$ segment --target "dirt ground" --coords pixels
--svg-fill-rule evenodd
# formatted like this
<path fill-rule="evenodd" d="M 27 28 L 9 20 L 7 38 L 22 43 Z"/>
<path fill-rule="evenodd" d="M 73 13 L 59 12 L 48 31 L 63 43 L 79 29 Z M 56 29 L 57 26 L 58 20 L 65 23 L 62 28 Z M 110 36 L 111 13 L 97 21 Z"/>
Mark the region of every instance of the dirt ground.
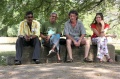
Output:
<path fill-rule="evenodd" d="M 74 62 L 72 63 L 49 63 L 45 64 L 47 63 L 41 64 L 29 64 L 21 65 L 15 66 L 17 65 L 7 66 L 0 66 L 0 79 L 120 79 L 120 62 L 114 63 L 88 63 L 78 62 Z M 1 46 L 0 47 L 0 51 L 5 51 L 7 47 L 8 52 L 9 51 L 11 51 L 15 50 L 15 49 L 14 45 L 11 46 L 7 45 L 3 45 Z"/>
<path fill-rule="evenodd" d="M 0 79 L 120 79 L 120 63 L 88 63 L 78 62 L 74 62 L 72 63 L 53 63 L 35 64 L 19 65 L 18 66 L 14 65 L 10 66 L 0 66 Z"/>

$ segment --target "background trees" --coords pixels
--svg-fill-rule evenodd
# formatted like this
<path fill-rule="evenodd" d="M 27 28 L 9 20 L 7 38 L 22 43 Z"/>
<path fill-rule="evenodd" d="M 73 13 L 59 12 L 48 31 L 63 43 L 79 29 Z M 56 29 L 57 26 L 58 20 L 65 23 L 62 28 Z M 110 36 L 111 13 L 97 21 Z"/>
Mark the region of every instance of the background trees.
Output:
<path fill-rule="evenodd" d="M 72 9 L 74 9 L 78 11 L 79 13 L 79 19 L 83 21 L 84 24 L 87 31 L 87 34 L 90 35 L 92 34 L 90 27 L 89 27 L 94 18 L 96 12 L 102 12 L 104 14 L 106 22 L 107 22 L 111 25 L 111 29 L 108 31 L 113 34 L 114 33 L 119 35 L 120 34 L 118 30 L 120 29 L 119 20 L 119 5 L 120 1 L 118 0 L 1 0 L 0 3 L 0 36 L 16 36 L 17 34 L 17 30 L 19 22 L 23 20 L 26 11 L 31 10 L 34 12 L 34 17 L 42 23 L 47 20 L 50 14 L 50 13 L 54 11 L 58 13 L 58 22 L 60 22 L 63 29 L 64 27 L 64 23 L 68 18 L 68 12 Z"/>

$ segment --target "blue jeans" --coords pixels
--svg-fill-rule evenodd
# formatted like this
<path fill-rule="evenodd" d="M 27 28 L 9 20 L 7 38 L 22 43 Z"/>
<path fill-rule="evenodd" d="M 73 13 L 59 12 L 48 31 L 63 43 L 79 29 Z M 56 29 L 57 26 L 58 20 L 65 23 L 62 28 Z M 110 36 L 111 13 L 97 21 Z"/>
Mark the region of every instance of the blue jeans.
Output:
<path fill-rule="evenodd" d="M 50 39 L 50 46 L 52 47 L 54 44 L 56 47 L 58 53 L 59 51 L 59 46 L 60 34 L 53 34 Z"/>
<path fill-rule="evenodd" d="M 52 48 L 53 46 L 54 45 L 55 45 L 58 53 L 59 53 L 59 46 L 60 34 L 53 34 L 50 39 L 49 42 L 50 43 L 47 43 L 43 40 L 42 39 L 42 44 L 45 46 Z"/>

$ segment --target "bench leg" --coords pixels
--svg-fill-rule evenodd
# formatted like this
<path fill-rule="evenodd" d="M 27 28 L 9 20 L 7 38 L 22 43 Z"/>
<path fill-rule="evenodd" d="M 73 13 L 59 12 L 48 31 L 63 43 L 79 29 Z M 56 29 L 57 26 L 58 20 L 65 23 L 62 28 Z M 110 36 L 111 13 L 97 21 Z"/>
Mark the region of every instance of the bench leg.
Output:
<path fill-rule="evenodd" d="M 46 63 L 48 63 L 48 58 L 46 58 Z"/>
<path fill-rule="evenodd" d="M 65 57 L 64 58 L 64 62 L 68 61 L 67 60 L 67 56 L 68 52 L 66 47 Z"/>

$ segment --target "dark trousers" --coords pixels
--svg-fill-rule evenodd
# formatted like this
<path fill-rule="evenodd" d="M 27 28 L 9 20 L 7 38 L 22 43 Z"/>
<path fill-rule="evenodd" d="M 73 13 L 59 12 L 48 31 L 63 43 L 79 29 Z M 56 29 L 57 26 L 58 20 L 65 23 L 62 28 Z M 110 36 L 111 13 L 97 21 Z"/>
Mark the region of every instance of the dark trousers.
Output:
<path fill-rule="evenodd" d="M 41 44 L 38 37 L 36 38 L 34 38 L 29 41 L 27 41 L 23 38 L 18 38 L 16 42 L 16 55 L 15 60 L 17 60 L 21 61 L 21 59 L 24 45 L 25 46 L 30 46 L 34 47 L 34 49 L 32 59 L 39 59 L 40 57 L 40 50 Z"/>

